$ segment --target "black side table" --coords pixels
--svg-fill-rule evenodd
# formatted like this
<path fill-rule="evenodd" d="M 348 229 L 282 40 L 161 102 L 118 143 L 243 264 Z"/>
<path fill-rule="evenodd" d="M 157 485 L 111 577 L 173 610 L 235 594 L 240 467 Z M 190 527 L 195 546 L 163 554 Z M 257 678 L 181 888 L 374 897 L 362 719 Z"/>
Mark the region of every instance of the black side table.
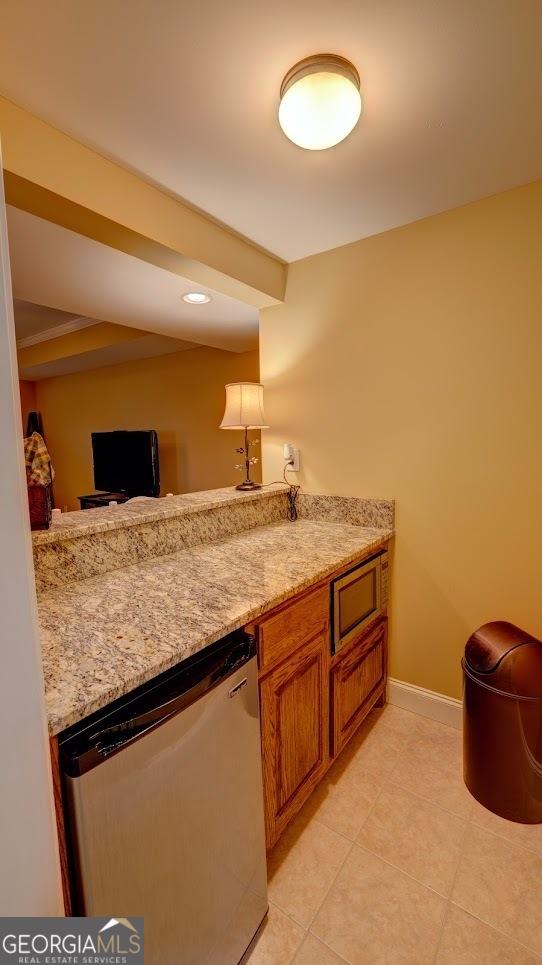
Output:
<path fill-rule="evenodd" d="M 78 497 L 81 510 L 107 507 L 110 501 L 116 501 L 118 504 L 125 503 L 130 497 L 125 494 L 113 493 L 95 493 Z"/>

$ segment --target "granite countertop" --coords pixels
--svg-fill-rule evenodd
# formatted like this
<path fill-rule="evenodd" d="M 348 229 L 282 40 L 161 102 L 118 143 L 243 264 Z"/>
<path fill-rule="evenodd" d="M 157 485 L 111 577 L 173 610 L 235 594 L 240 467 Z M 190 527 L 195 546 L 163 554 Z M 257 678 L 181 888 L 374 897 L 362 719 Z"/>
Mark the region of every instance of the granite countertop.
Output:
<path fill-rule="evenodd" d="M 285 491 L 283 484 L 271 484 L 251 492 L 238 491 L 233 487 L 175 495 L 167 497 L 138 499 L 114 506 L 67 512 L 54 519 L 50 529 L 32 533 L 33 546 L 39 546 L 60 542 L 140 525 L 144 523 L 152 523 L 218 508 L 254 502 L 258 503 L 262 500 Z"/>
<path fill-rule="evenodd" d="M 48 591 L 39 602 L 49 732 L 54 735 L 265 612 L 314 583 L 384 544 L 394 534 L 390 528 L 376 528 L 301 518 L 296 523 L 282 521 L 254 528 L 215 542 L 198 545 Z"/>

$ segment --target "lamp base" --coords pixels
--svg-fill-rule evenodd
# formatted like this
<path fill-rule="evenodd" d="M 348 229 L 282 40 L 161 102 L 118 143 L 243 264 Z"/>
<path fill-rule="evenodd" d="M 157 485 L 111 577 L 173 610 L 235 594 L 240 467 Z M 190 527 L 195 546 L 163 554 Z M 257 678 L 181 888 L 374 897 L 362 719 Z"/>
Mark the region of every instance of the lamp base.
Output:
<path fill-rule="evenodd" d="M 236 486 L 236 490 L 245 491 L 249 491 L 261 489 L 263 487 L 259 484 L 255 483 L 251 480 L 245 480 L 244 482 Z"/>

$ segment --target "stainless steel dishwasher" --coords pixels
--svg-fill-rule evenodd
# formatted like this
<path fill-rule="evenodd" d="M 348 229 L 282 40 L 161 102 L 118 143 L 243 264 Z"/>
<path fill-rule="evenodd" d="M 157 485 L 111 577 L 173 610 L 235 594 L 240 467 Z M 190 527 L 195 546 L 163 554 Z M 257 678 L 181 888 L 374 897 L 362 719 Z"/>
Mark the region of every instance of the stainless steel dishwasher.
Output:
<path fill-rule="evenodd" d="M 256 652 L 254 639 L 240 631 L 65 732 L 60 741 L 76 907 L 72 914 L 144 918 L 145 960 L 154 965 L 236 965 L 268 912 Z"/>

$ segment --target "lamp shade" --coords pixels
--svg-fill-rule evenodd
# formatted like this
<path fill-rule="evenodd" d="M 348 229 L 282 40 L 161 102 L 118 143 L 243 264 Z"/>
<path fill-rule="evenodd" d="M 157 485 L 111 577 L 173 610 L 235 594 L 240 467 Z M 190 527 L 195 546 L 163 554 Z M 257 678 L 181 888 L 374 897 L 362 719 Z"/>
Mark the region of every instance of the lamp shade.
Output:
<path fill-rule="evenodd" d="M 244 382 L 226 384 L 225 388 L 226 392 L 226 403 L 224 415 L 219 428 L 228 429 L 261 428 L 267 428 L 263 407 L 263 385 L 259 383 Z"/>

